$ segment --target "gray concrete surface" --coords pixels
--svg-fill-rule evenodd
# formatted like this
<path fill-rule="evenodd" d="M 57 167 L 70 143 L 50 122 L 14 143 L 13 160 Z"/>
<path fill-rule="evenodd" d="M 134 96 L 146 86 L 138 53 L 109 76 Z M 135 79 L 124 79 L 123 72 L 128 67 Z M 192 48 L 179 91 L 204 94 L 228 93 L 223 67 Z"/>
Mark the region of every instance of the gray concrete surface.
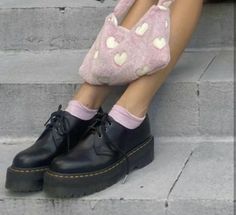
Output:
<path fill-rule="evenodd" d="M 2 84 L 42 84 L 77 84 L 82 83 L 82 80 L 78 74 L 79 67 L 81 64 L 87 51 L 88 50 L 59 50 L 57 51 L 45 51 L 37 52 L 23 51 L 17 52 L 13 51 L 3 52 L 0 51 L 0 73 L 1 77 L 0 82 Z"/>
<path fill-rule="evenodd" d="M 0 3 L 0 49 L 5 50 L 23 50 L 72 49 L 84 49 L 89 48 L 95 39 L 97 34 L 103 23 L 105 16 L 109 14 L 116 3 L 111 0 L 107 0 L 102 4 L 94 0 L 83 0 L 77 1 L 73 0 L 67 1 L 63 0 L 57 1 L 53 0 L 47 1 L 12 0 L 10 1 L 2 0 Z M 229 47 L 233 46 L 233 7 L 232 3 L 215 4 L 205 5 L 202 18 L 189 46 L 189 48 L 200 48 Z"/>
<path fill-rule="evenodd" d="M 223 52 L 218 54 L 212 63 L 209 67 L 206 73 L 201 77 L 201 83 L 199 88 L 200 92 L 199 99 L 200 97 L 200 114 L 201 112 L 200 122 L 201 134 L 210 136 L 214 135 L 219 136 L 231 133 L 230 136 L 234 136 L 234 107 L 234 91 L 231 89 L 234 89 L 234 57 L 232 52 Z"/>
<path fill-rule="evenodd" d="M 187 214 L 198 215 L 202 214 L 211 215 L 219 215 L 223 214 L 232 215 L 234 214 L 233 206 L 234 192 L 234 181 L 232 177 L 234 174 L 234 165 L 233 161 L 234 151 L 233 144 L 202 144 L 201 146 L 195 149 L 184 169 L 184 170 L 171 195 L 169 200 L 170 210 L 171 214 L 177 214 L 175 215 L 183 214 L 183 210 Z M 209 200 L 214 198 L 214 201 Z"/>
<path fill-rule="evenodd" d="M 125 184 L 119 183 L 101 192 L 79 199 L 69 199 L 65 200 L 49 198 L 43 192 L 28 194 L 16 194 L 6 191 L 4 187 L 5 175 L 6 167 L 10 164 L 13 157 L 16 152 L 26 147 L 31 143 L 20 144 L 6 144 L 1 141 L 0 146 L 0 215 L 37 215 L 54 214 L 61 215 L 65 214 L 76 215 L 102 215 L 106 214 L 123 215 L 131 214 L 166 215 L 232 215 L 233 197 L 233 147 L 232 143 L 206 144 L 208 143 L 194 144 L 190 142 L 175 144 L 177 143 L 161 143 L 155 140 L 155 159 L 153 163 L 143 169 L 134 172 L 130 174 Z"/>
<path fill-rule="evenodd" d="M 175 69 L 157 94 L 156 94 L 150 109 L 151 121 L 154 136 L 168 136 L 189 137 L 206 135 L 207 136 L 232 136 L 233 128 L 232 124 L 233 114 L 232 93 L 233 95 L 233 81 L 232 76 L 233 72 L 230 59 L 232 55 L 233 51 L 222 51 L 220 55 L 218 52 L 192 52 L 184 54 Z M 0 111 L 5 114 L 0 114 L 0 136 L 7 137 L 37 136 L 43 128 L 43 124 L 48 118 L 50 113 L 56 110 L 57 106 L 61 103 L 65 106 L 77 88 L 80 86 L 81 80 L 77 74 L 78 68 L 85 53 L 80 51 L 55 51 L 51 52 L 5 52 L 0 53 Z M 116 87 L 103 107 L 108 110 L 121 94 L 126 87 Z M 218 65 L 221 59 L 226 59 L 223 71 Z M 216 90 L 215 85 L 222 88 L 223 91 Z M 221 79 L 221 73 L 224 73 L 224 79 Z M 15 105 L 10 105 L 13 100 Z M 219 117 L 221 121 L 216 121 Z"/>
<path fill-rule="evenodd" d="M 115 0 L 106 0 L 102 3 L 98 1 L 94 0 L 79 0 L 81 1 L 73 0 L 33 0 L 35 1 L 27 0 L 1 0 L 0 5 L 1 8 L 4 9 L 19 8 L 17 9 L 32 8 L 49 8 L 68 7 L 76 7 L 74 8 L 83 7 L 113 7 L 115 6 L 117 1 Z"/>
<path fill-rule="evenodd" d="M 232 47 L 234 43 L 234 31 L 232 26 L 234 26 L 234 3 L 217 3 L 215 4 L 209 4 L 205 5 L 202 15 L 195 33 L 193 35 L 189 48 L 201 48 L 206 49 L 204 48 L 223 47 Z"/>

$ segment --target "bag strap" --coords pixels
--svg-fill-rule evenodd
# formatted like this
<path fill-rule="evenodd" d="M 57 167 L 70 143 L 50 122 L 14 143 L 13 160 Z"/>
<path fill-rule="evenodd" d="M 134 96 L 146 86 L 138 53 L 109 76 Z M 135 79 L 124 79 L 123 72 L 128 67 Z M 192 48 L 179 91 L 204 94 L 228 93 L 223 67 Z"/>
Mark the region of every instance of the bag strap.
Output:
<path fill-rule="evenodd" d="M 113 11 L 116 16 L 121 16 L 127 9 L 128 8 L 129 8 L 134 4 L 135 0 L 119 0 L 119 1 L 114 9 L 114 11 Z M 159 0 L 158 5 L 159 6 L 163 6 L 167 8 L 176 0 Z"/>
<path fill-rule="evenodd" d="M 129 8 L 134 4 L 135 0 L 119 0 L 119 1 L 116 6 L 114 10 L 115 11 L 113 11 L 116 16 L 121 16 L 125 11 L 126 13 L 127 8 Z"/>
<path fill-rule="evenodd" d="M 169 6 L 176 0 L 159 0 L 158 5 L 159 6 L 163 6 L 167 8 L 171 7 Z"/>

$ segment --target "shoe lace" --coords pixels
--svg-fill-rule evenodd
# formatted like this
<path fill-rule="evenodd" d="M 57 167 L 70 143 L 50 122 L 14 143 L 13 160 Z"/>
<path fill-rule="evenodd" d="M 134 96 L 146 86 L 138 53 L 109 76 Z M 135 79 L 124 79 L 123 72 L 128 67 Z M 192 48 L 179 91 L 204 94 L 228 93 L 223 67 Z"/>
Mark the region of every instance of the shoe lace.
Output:
<path fill-rule="evenodd" d="M 102 117 L 96 119 L 95 123 L 89 126 L 90 131 L 98 135 L 99 139 L 100 138 L 103 136 L 107 145 L 113 152 L 117 152 L 121 154 L 125 159 L 126 163 L 126 175 L 123 181 L 124 184 L 130 171 L 130 167 L 129 158 L 125 152 L 118 146 L 117 145 L 112 143 L 112 142 L 108 136 L 106 132 L 106 126 L 107 122 L 110 126 L 111 124 L 111 122 L 108 116 L 108 113 L 102 113 Z"/>
<path fill-rule="evenodd" d="M 61 110 L 62 106 L 61 104 L 60 104 L 57 111 L 53 112 L 49 118 L 44 124 L 47 130 L 52 130 L 52 137 L 55 145 L 57 146 L 56 142 L 55 133 L 55 132 L 61 136 L 66 136 L 66 140 L 67 150 L 68 152 L 70 149 L 70 137 L 69 133 L 70 123 L 68 119 L 68 118 L 65 117 L 64 111 Z"/>

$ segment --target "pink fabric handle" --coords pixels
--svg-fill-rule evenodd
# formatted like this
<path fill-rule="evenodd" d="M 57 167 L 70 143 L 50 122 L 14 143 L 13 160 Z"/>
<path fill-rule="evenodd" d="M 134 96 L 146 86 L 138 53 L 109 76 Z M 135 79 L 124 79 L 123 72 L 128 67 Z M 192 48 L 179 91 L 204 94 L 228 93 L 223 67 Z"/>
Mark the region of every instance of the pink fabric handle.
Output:
<path fill-rule="evenodd" d="M 175 0 L 159 0 L 158 5 L 161 6 L 169 7 Z"/>
<path fill-rule="evenodd" d="M 121 16 L 124 12 L 134 4 L 135 0 L 119 0 L 119 1 L 114 10 L 114 14 L 117 16 Z"/>
<path fill-rule="evenodd" d="M 120 16 L 121 15 L 129 8 L 134 4 L 135 0 L 119 0 L 119 1 L 114 10 L 114 14 L 117 16 Z M 174 1 L 175 0 L 159 0 L 158 5 L 163 6 L 169 7 Z"/>

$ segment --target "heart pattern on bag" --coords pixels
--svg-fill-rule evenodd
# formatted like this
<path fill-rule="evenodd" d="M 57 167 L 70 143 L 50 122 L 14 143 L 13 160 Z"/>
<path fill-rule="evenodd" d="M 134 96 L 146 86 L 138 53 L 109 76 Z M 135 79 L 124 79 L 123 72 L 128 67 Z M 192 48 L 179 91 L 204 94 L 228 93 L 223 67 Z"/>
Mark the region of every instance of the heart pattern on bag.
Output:
<path fill-rule="evenodd" d="M 94 54 L 94 59 L 97 59 L 98 57 L 99 51 L 97 49 Z"/>
<path fill-rule="evenodd" d="M 91 84 L 99 84 L 118 85 L 132 81 L 140 77 L 153 74 L 153 72 L 158 70 L 167 66 L 171 58 L 170 54 L 169 39 L 170 35 L 171 19 L 169 6 L 175 0 L 161 0 L 145 13 L 133 28 L 129 29 L 120 25 L 119 21 L 122 20 L 124 11 L 133 0 L 120 0 L 122 7 L 118 7 L 119 10 L 115 10 L 106 18 L 104 25 L 97 38 L 92 48 L 81 66 L 80 74 L 84 80 Z"/>
<path fill-rule="evenodd" d="M 154 39 L 153 44 L 156 48 L 161 49 L 165 47 L 166 46 L 166 42 L 165 38 L 161 37 L 163 38 L 156 37 L 158 38 Z"/>
<path fill-rule="evenodd" d="M 117 65 L 122 66 L 127 60 L 128 56 L 126 52 L 122 52 L 124 53 L 119 54 L 121 53 L 117 53 L 114 57 L 114 60 Z"/>
<path fill-rule="evenodd" d="M 169 24 L 167 20 L 165 22 L 165 27 L 168 28 Z"/>
<path fill-rule="evenodd" d="M 142 67 L 144 68 L 138 68 L 140 69 L 136 70 L 136 74 L 139 76 L 141 76 L 146 75 L 149 71 L 149 67 L 147 66 Z"/>
<path fill-rule="evenodd" d="M 148 29 L 149 27 L 148 23 L 143 23 L 141 26 L 137 27 L 135 33 L 140 36 L 143 36 Z"/>
<path fill-rule="evenodd" d="M 159 5 L 158 7 L 162 10 L 167 10 L 167 7 Z"/>
<path fill-rule="evenodd" d="M 114 37 L 108 37 L 107 41 L 106 39 L 106 44 L 108 48 L 112 49 L 117 47 L 119 44 Z"/>

